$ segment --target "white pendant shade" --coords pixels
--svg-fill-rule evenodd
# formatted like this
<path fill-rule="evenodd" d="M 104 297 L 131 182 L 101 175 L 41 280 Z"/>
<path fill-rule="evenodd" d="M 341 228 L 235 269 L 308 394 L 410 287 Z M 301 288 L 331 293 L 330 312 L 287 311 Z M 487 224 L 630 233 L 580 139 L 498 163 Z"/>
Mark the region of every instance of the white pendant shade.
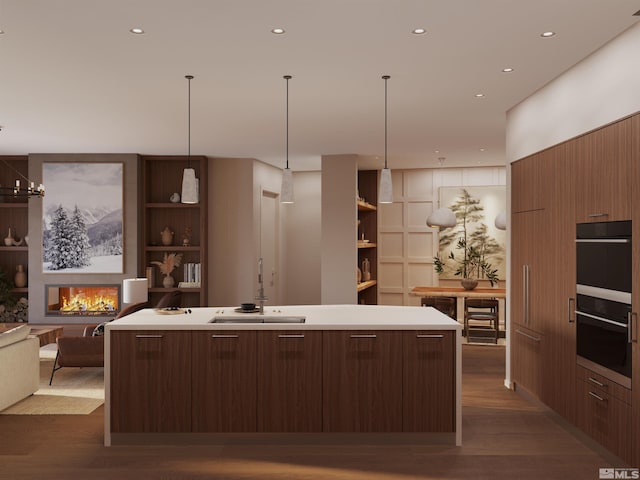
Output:
<path fill-rule="evenodd" d="M 498 214 L 495 219 L 494 223 L 496 228 L 500 230 L 506 230 L 507 228 L 507 223 L 506 212 L 503 211 Z"/>
<path fill-rule="evenodd" d="M 383 204 L 393 203 L 393 192 L 391 172 L 390 168 L 383 168 L 380 173 L 380 183 L 379 188 L 378 203 Z"/>
<path fill-rule="evenodd" d="M 192 168 L 185 168 L 183 174 L 181 202 L 187 204 L 194 204 L 198 203 L 198 182 L 195 175 L 195 170 Z"/>
<path fill-rule="evenodd" d="M 148 278 L 136 278 L 134 279 L 127 279 L 123 280 L 123 303 L 128 304 L 134 304 L 146 302 L 148 299 Z"/>
<path fill-rule="evenodd" d="M 291 168 L 284 168 L 282 176 L 281 195 L 280 199 L 282 203 L 294 203 L 293 177 Z"/>
<path fill-rule="evenodd" d="M 426 222 L 428 226 L 433 227 L 443 227 L 447 228 L 456 226 L 457 220 L 455 215 L 451 209 L 447 208 L 441 208 L 436 210 L 427 218 Z"/>

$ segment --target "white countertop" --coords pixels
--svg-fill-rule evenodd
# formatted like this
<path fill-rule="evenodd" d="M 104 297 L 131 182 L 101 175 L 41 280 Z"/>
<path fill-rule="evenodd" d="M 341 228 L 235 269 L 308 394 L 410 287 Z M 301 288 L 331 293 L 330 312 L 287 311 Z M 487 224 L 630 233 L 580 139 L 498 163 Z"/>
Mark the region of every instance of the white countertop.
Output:
<path fill-rule="evenodd" d="M 271 318 L 281 316 L 305 316 L 305 323 L 209 323 L 216 316 L 236 316 L 240 318 L 259 315 L 234 312 L 236 307 L 208 307 L 190 308 L 191 314 L 185 309 L 179 309 L 178 313 L 145 309 L 106 324 L 106 330 L 126 330 L 149 329 L 176 330 L 318 330 L 365 330 L 369 329 L 386 330 L 461 330 L 462 326 L 454 320 L 432 307 L 353 305 L 301 305 L 297 306 L 264 306 L 264 315 Z"/>

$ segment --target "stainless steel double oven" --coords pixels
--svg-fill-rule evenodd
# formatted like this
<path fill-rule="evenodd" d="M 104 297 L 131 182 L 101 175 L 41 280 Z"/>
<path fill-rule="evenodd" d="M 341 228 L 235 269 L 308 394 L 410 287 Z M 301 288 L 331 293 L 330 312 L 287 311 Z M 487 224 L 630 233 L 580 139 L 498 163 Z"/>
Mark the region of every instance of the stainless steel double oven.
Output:
<path fill-rule="evenodd" d="M 616 221 L 578 224 L 576 230 L 577 276 L 576 295 L 576 350 L 578 364 L 596 371 L 616 382 L 631 388 L 632 369 L 631 344 L 632 312 L 631 299 L 632 287 L 632 250 L 631 221 Z"/>

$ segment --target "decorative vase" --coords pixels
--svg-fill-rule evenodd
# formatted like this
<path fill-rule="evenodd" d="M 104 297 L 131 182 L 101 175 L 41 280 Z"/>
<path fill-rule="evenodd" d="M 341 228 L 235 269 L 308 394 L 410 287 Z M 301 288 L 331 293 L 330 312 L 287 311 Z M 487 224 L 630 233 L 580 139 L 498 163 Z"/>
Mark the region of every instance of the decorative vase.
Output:
<path fill-rule="evenodd" d="M 17 265 L 16 269 L 17 271 L 14 278 L 14 283 L 16 288 L 21 288 L 26 287 L 27 283 L 27 276 L 22 265 Z"/>
<path fill-rule="evenodd" d="M 370 262 L 366 257 L 362 262 L 362 280 L 366 282 L 371 280 L 370 266 Z"/>
<path fill-rule="evenodd" d="M 169 274 L 166 274 L 163 280 L 163 284 L 164 288 L 171 288 L 175 285 L 175 281 L 173 277 Z"/>
<path fill-rule="evenodd" d="M 172 245 L 173 241 L 174 233 L 167 225 L 161 232 L 161 241 L 163 245 L 167 246 Z"/>
<path fill-rule="evenodd" d="M 13 238 L 11 228 L 9 228 L 7 238 L 6 236 L 4 240 L 5 246 L 12 246 L 13 242 Z"/>
<path fill-rule="evenodd" d="M 27 247 L 29 244 L 29 238 L 28 234 L 24 236 L 24 242 Z"/>
<path fill-rule="evenodd" d="M 357 283 L 361 283 L 362 279 L 362 272 L 359 267 L 358 269 L 357 267 Z"/>
<path fill-rule="evenodd" d="M 474 279 L 468 278 L 462 278 L 461 283 L 462 287 L 466 290 L 472 290 L 476 288 L 478 284 L 478 281 Z"/>

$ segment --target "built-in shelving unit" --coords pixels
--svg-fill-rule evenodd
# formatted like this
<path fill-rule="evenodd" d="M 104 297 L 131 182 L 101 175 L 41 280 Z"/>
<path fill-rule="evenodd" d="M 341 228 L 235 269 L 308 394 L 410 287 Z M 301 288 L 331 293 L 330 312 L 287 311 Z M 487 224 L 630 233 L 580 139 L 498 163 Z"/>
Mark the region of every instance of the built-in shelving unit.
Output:
<path fill-rule="evenodd" d="M 18 265 L 22 265 L 26 272 L 28 267 L 28 247 L 24 244 L 24 238 L 28 233 L 28 217 L 29 197 L 23 196 L 14 197 L 10 196 L 0 197 L 0 268 L 4 270 L 9 278 L 13 280 Z M 2 156 L 1 159 L 11 167 L 9 169 L 5 163 L 0 163 L 0 186 L 13 186 L 17 178 L 22 181 L 28 177 L 28 156 Z M 21 239 L 23 243 L 19 246 L 6 246 L 4 240 L 8 235 L 10 228 L 14 239 Z M 28 287 L 11 289 L 17 298 L 28 295 Z M 31 201 L 40 201 L 40 199 L 34 199 Z"/>
<path fill-rule="evenodd" d="M 359 197 L 356 201 L 358 217 L 358 236 L 356 240 L 356 245 L 358 252 L 358 266 L 363 276 L 357 285 L 358 303 L 365 304 L 377 304 L 377 208 L 375 204 L 377 200 L 377 171 L 358 171 L 358 193 Z M 370 279 L 364 278 L 363 263 L 367 259 L 370 263 Z"/>
<path fill-rule="evenodd" d="M 149 301 L 153 304 L 165 293 L 178 290 L 183 293 L 182 306 L 207 306 L 207 158 L 203 156 L 193 156 L 189 158 L 185 156 L 142 156 L 142 180 L 141 202 L 143 206 L 140 238 L 139 273 L 142 277 L 147 275 L 147 268 L 152 267 L 152 280 L 149 289 Z M 199 202 L 195 204 L 186 204 L 170 201 L 172 194 L 181 192 L 182 176 L 183 170 L 189 166 L 195 169 L 199 184 Z M 165 288 L 162 284 L 163 276 L 157 266 L 152 265 L 151 261 L 162 261 L 165 252 L 182 254 L 181 265 L 171 273 L 175 281 L 175 287 Z M 199 265 L 199 286 L 178 288 L 180 282 L 192 282 L 194 278 L 185 278 L 185 264 Z M 174 233 L 172 244 L 163 245 L 161 233 L 166 227 Z M 185 236 L 189 238 L 187 246 L 182 243 Z"/>

